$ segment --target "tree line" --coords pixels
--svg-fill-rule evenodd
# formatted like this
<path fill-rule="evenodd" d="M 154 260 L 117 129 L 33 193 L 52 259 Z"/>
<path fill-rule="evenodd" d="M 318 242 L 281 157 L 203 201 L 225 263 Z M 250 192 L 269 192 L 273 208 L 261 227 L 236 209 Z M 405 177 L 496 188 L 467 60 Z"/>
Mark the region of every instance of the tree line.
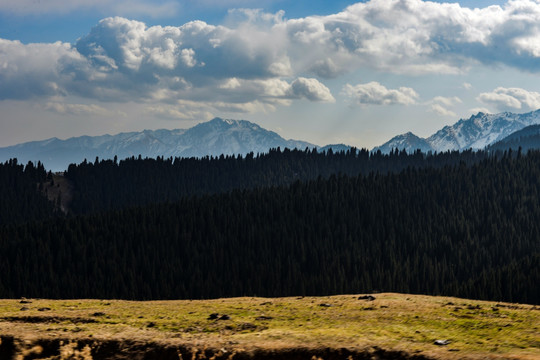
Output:
<path fill-rule="evenodd" d="M 42 190 L 45 182 L 50 180 L 50 174 L 47 173 L 41 161 L 36 164 L 29 162 L 25 165 L 19 164 L 17 159 L 12 159 L 4 163 L 0 163 L 0 224 L 18 223 L 48 218 L 56 215 L 54 204 L 50 203 L 44 195 Z"/>
<path fill-rule="evenodd" d="M 382 173 L 375 171 L 351 175 L 346 172 L 273 186 L 254 186 L 227 191 L 185 196 L 173 201 L 138 205 L 83 214 L 0 226 L 0 297 L 166 299 L 253 296 L 320 295 L 382 291 L 458 296 L 469 298 L 540 304 L 540 221 L 540 152 L 531 151 L 525 156 L 515 153 L 494 156 L 465 154 L 462 159 L 449 153 L 445 165 L 426 166 L 427 157 L 417 157 L 423 166 L 406 166 L 400 171 Z M 92 169 L 107 166 L 118 169 L 145 160 L 129 159 L 123 165 L 101 161 L 78 165 L 77 169 Z M 229 158 L 230 163 L 238 165 L 245 159 Z M 313 154 L 288 152 L 290 156 L 308 156 Z M 168 159 L 146 162 L 156 166 Z M 414 155 L 404 155 L 403 159 L 412 161 Z M 268 156 L 283 156 L 283 151 Z M 203 159 L 201 163 L 221 160 Z M 170 160 L 170 168 L 177 160 Z"/>
<path fill-rule="evenodd" d="M 371 153 L 365 149 L 360 150 L 353 148 L 347 151 L 334 152 L 330 150 L 326 152 L 319 152 L 315 149 L 293 150 L 276 148 L 265 154 L 248 154 L 244 156 L 227 156 L 195 158 L 149 158 L 133 157 L 122 160 L 100 160 L 96 158 L 94 162 L 85 161 L 80 164 L 70 164 L 64 176 L 73 182 L 75 190 L 72 203 L 72 211 L 77 214 L 85 214 L 110 209 L 120 209 L 124 207 L 170 201 L 176 201 L 186 196 L 194 196 L 227 192 L 237 189 L 249 189 L 285 185 L 298 181 L 313 180 L 320 176 L 326 179 L 333 174 L 341 174 L 356 176 L 361 174 L 399 172 L 409 167 L 438 167 L 463 163 L 472 164 L 490 156 L 486 153 L 469 151 L 461 152 L 456 151 L 433 154 L 423 154 L 419 151 L 412 154 L 396 150 L 389 154 Z"/>

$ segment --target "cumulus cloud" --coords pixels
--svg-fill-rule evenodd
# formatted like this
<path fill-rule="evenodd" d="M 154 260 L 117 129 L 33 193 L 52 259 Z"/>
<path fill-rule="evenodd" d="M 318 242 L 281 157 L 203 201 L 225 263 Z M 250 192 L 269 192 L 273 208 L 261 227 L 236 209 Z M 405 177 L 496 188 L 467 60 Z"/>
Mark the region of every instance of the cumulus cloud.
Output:
<path fill-rule="evenodd" d="M 481 93 L 476 99 L 482 102 L 493 106 L 501 111 L 512 111 L 519 110 L 526 111 L 535 110 L 540 108 L 540 93 L 518 88 L 510 88 L 498 87 L 491 92 Z"/>
<path fill-rule="evenodd" d="M 430 106 L 430 111 L 442 116 L 452 116 L 453 118 L 457 114 L 439 104 L 433 104 L 431 105 Z"/>
<path fill-rule="evenodd" d="M 59 42 L 51 44 L 31 44 L 25 45 L 18 41 L 13 41 L 0 39 L 0 84 L 0 99 L 23 99 L 42 96 L 48 96 L 61 95 L 63 91 L 59 83 L 60 79 L 58 71 L 58 64 L 61 58 L 72 59 L 81 57 L 76 53 L 72 52 L 71 45 Z"/>
<path fill-rule="evenodd" d="M 0 99 L 25 99 L 35 97 L 70 96 L 107 101 L 140 101 L 174 105 L 180 99 L 216 108 L 250 111 L 270 111 L 278 106 L 285 106 L 298 99 L 331 103 L 335 101 L 329 90 L 319 79 L 333 78 L 360 68 L 370 68 L 379 71 L 413 74 L 426 73 L 461 73 L 476 64 L 501 64 L 527 71 L 536 72 L 540 70 L 540 2 L 531 0 L 513 0 L 502 6 L 493 6 L 481 9 L 469 9 L 456 4 L 411 0 L 373 0 L 355 4 L 336 14 L 285 20 L 282 12 L 270 14 L 255 10 L 234 10 L 226 25 L 216 26 L 195 20 L 179 26 L 148 26 L 141 22 L 119 17 L 105 18 L 74 44 L 23 44 L 16 41 L 0 40 Z M 388 89 L 378 83 L 354 85 L 347 84 L 342 92 L 356 104 L 414 104 L 419 97 L 412 88 Z M 496 91 L 480 95 L 480 101 L 513 109 L 536 107 L 535 95 L 528 98 L 516 93 Z M 75 2 L 79 8 L 104 5 L 104 0 L 92 1 L 83 0 L 68 3 L 52 0 L 46 4 L 48 10 L 61 3 L 68 8 Z M 0 5 L 15 12 L 30 0 L 14 1 L 8 0 Z M 434 101 L 433 111 L 443 113 L 452 105 Z M 165 0 L 158 3 L 166 7 L 170 2 Z M 145 4 L 143 0 L 132 5 Z"/>
<path fill-rule="evenodd" d="M 179 99 L 199 103 L 199 108 L 238 112 L 273 111 L 278 106 L 290 105 L 292 100 L 299 99 L 321 102 L 335 102 L 328 88 L 314 78 L 299 77 L 290 83 L 281 77 L 290 74 L 290 62 L 285 53 L 268 46 L 268 42 L 260 42 L 249 39 L 245 33 L 222 27 L 212 26 L 200 21 L 191 22 L 179 27 L 147 26 L 142 22 L 116 17 L 103 20 L 75 44 L 25 44 L 4 40 L 0 44 L 1 59 L 0 78 L 18 92 L 10 89 L 0 93 L 0 98 L 28 98 L 34 96 L 63 96 L 72 95 L 104 101 L 129 101 L 133 100 L 166 104 L 176 104 Z M 157 111 L 158 107 L 151 108 L 151 112 L 170 117 L 183 117 L 172 111 Z"/>
<path fill-rule="evenodd" d="M 77 51 L 87 59 L 91 70 L 114 75 L 106 77 L 118 85 L 121 77 L 127 84 L 130 80 L 142 86 L 156 83 L 158 78 L 174 76 L 180 77 L 193 84 L 204 85 L 219 82 L 226 78 L 253 79 L 273 78 L 290 75 L 290 64 L 285 49 L 271 46 L 273 41 L 260 41 L 271 34 L 251 31 L 247 33 L 234 29 L 210 25 L 200 21 L 191 22 L 179 27 L 168 27 L 154 26 L 148 28 L 141 22 L 116 17 L 103 20 L 75 44 Z"/>
<path fill-rule="evenodd" d="M 455 4 L 413 0 L 373 0 L 363 3 L 358 3 L 350 6 L 340 13 L 322 17 L 311 17 L 290 20 L 281 26 L 286 28 L 288 40 L 292 45 L 290 51 L 299 63 L 320 76 L 330 76 L 338 71 L 346 71 L 359 66 L 372 67 L 384 71 L 404 73 L 457 73 L 465 71 L 473 64 L 504 64 L 528 71 L 540 70 L 540 42 L 537 37 L 540 32 L 540 2 L 532 0 L 513 0 L 502 6 L 492 6 L 481 9 L 471 9 Z M 328 54 L 332 54 L 334 67 L 324 62 Z"/>
<path fill-rule="evenodd" d="M 401 87 L 398 89 L 389 89 L 377 82 L 368 82 L 370 83 L 354 85 L 347 84 L 343 87 L 342 94 L 350 99 L 351 103 L 357 105 L 394 105 L 398 104 L 403 105 L 408 105 L 415 104 L 418 97 L 418 94 L 411 88 L 405 87 Z"/>
<path fill-rule="evenodd" d="M 459 97 L 453 96 L 455 97 L 446 97 L 438 96 L 432 99 L 433 104 L 434 103 L 438 103 L 447 106 L 452 106 L 463 102 L 462 101 Z"/>
<path fill-rule="evenodd" d="M 336 102 L 330 91 L 326 86 L 321 83 L 316 79 L 310 78 L 299 77 L 291 83 L 290 88 L 288 92 L 292 98 L 304 98 L 312 101 L 321 102 L 327 102 L 331 103 Z"/>
<path fill-rule="evenodd" d="M 448 116 L 455 117 L 456 113 L 449 109 L 448 108 L 456 105 L 463 102 L 460 98 L 456 97 L 447 97 L 437 96 L 431 100 L 428 104 L 429 104 L 430 111 L 442 116 Z"/>
<path fill-rule="evenodd" d="M 241 85 L 240 81 L 237 78 L 233 77 L 234 78 L 230 78 L 224 81 L 219 87 L 223 89 L 234 89 L 240 87 Z"/>

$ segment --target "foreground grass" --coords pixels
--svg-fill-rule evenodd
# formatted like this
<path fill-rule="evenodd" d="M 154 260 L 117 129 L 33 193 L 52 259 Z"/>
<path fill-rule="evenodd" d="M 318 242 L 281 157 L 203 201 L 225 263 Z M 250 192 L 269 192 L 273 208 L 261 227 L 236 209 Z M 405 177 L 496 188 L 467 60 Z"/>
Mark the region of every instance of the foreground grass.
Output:
<path fill-rule="evenodd" d="M 478 359 L 491 358 L 540 359 L 540 308 L 534 306 L 469 300 L 454 298 L 385 293 L 375 294 L 376 300 L 359 299 L 359 295 L 346 295 L 327 297 L 280 298 L 241 298 L 189 301 L 150 301 L 146 302 L 103 300 L 0 300 L 0 335 L 13 337 L 28 345 L 40 339 L 63 339 L 67 341 L 89 340 L 104 341 L 110 340 L 146 342 L 197 349 L 219 349 L 230 354 L 265 349 L 275 351 L 294 348 L 317 349 L 323 348 L 340 349 L 366 353 L 375 348 L 438 359 Z M 448 345 L 440 346 L 434 343 L 437 339 L 450 341 Z M 216 314 L 217 319 L 209 319 L 211 314 Z"/>

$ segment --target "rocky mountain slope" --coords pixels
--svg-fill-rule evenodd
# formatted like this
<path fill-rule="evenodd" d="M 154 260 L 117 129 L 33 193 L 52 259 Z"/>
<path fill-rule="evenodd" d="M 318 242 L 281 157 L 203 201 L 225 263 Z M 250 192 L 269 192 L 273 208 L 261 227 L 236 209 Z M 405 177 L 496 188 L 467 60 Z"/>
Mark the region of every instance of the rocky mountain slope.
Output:
<path fill-rule="evenodd" d="M 48 170 L 59 171 L 65 170 L 70 163 L 79 163 L 86 159 L 91 162 L 97 157 L 104 159 L 112 159 L 115 155 L 120 159 L 133 156 L 152 157 L 195 157 L 244 154 L 251 152 L 264 153 L 273 148 L 318 148 L 320 152 L 330 149 L 334 151 L 347 151 L 349 146 L 340 144 L 321 147 L 301 140 L 287 140 L 276 133 L 265 129 L 254 123 L 243 120 L 233 120 L 217 118 L 200 124 L 188 129 L 162 130 L 145 130 L 141 132 L 132 132 L 113 135 L 75 137 L 64 140 L 53 138 L 41 141 L 29 142 L 8 147 L 0 148 L 0 162 L 16 157 L 21 163 L 41 161 Z M 403 150 L 413 152 L 420 148 L 421 152 L 475 149 L 483 149 L 530 125 L 540 124 L 540 110 L 522 114 L 509 113 L 489 114 L 481 112 L 466 119 L 462 119 L 450 126 L 446 126 L 427 138 L 422 138 L 410 132 L 399 135 L 372 150 L 388 153 L 393 149 Z"/>
<path fill-rule="evenodd" d="M 405 149 L 409 152 L 413 152 L 419 149 L 423 152 L 433 151 L 433 149 L 426 139 L 421 138 L 417 136 L 411 132 L 406 132 L 408 133 L 396 136 L 389 141 L 380 146 L 373 149 L 374 153 L 379 150 L 383 153 L 387 154 L 394 149 L 400 150 Z"/>
<path fill-rule="evenodd" d="M 451 150 L 482 149 L 508 136 L 513 133 L 533 124 L 540 124 L 540 109 L 529 113 L 519 114 L 506 112 L 497 114 L 487 114 L 481 112 L 472 116 L 468 119 L 462 119 L 450 126 L 446 126 L 429 137 L 424 139 L 410 133 L 397 136 L 380 146 L 373 149 L 373 151 L 381 150 L 381 152 L 386 153 L 390 152 L 393 148 L 404 149 L 410 152 L 420 149 L 424 152 L 429 151 L 435 151 L 439 152 Z"/>
<path fill-rule="evenodd" d="M 141 132 L 133 132 L 91 137 L 85 136 L 71 138 L 64 140 L 53 138 L 47 140 L 30 142 L 4 148 L 0 148 L 0 162 L 16 157 L 21 164 L 30 161 L 42 161 L 47 169 L 58 171 L 65 170 L 70 163 L 78 163 L 84 160 L 93 161 L 97 156 L 101 159 L 112 159 L 115 155 L 120 159 L 133 156 L 152 157 L 202 157 L 208 155 L 218 156 L 222 154 L 226 155 L 268 152 L 269 148 L 297 148 L 301 149 L 318 147 L 307 142 L 294 140 L 286 140 L 276 133 L 265 129 L 254 123 L 242 120 L 225 120 L 218 117 L 210 121 L 199 124 L 189 129 L 163 130 L 145 130 Z"/>

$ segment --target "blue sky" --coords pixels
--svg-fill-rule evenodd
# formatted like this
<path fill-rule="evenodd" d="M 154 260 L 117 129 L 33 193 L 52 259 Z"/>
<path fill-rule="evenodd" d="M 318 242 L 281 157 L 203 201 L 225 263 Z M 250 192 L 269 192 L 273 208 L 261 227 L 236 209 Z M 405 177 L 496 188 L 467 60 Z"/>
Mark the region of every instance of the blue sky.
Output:
<path fill-rule="evenodd" d="M 161 128 L 186 128 L 216 116 L 253 121 L 288 138 L 297 138 L 318 144 L 341 143 L 370 148 L 409 130 L 422 137 L 477 112 L 526 112 L 540 108 L 540 0 L 435 2 L 416 0 L 327 1 L 241 0 L 72 0 L 1 0 L 0 5 L 0 146 L 53 137 L 67 137 Z"/>

